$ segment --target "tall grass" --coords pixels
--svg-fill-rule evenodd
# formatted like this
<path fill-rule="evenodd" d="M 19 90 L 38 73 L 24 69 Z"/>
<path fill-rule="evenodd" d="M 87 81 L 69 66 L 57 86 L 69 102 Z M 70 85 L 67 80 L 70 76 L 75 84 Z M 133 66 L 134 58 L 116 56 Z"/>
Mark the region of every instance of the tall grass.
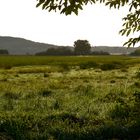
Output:
<path fill-rule="evenodd" d="M 122 63 L 124 65 L 131 65 L 140 63 L 140 58 L 131 57 L 127 56 L 86 56 L 88 57 L 80 56 L 46 56 L 0 56 L 0 67 L 3 68 L 10 69 L 11 67 L 18 66 L 36 65 L 67 65 L 71 66 L 80 65 L 82 63 L 88 63 L 87 66 L 91 65 L 91 63 L 97 64 L 113 63 L 118 64 Z"/>
<path fill-rule="evenodd" d="M 37 57 L 31 56 L 27 57 L 21 56 L 9 56 L 7 57 L 0 57 L 0 67 L 4 66 L 11 65 L 11 69 L 0 69 L 0 139 L 19 140 L 75 140 L 109 140 L 118 139 L 135 140 L 140 138 L 140 120 L 139 122 L 140 113 L 139 109 L 140 105 L 139 71 L 139 59 L 120 56 L 88 57 Z M 114 67 L 110 67 L 110 63 Z M 3 58 L 3 64 L 1 59 L 1 58 Z"/>

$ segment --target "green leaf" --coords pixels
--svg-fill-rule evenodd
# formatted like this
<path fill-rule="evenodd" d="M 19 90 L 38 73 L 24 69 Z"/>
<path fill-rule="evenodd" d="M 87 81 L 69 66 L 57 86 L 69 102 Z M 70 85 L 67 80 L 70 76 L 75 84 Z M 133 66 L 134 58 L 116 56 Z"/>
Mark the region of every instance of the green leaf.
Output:
<path fill-rule="evenodd" d="M 61 14 L 66 12 L 66 8 L 64 8 L 61 12 Z"/>
<path fill-rule="evenodd" d="M 128 30 L 124 29 L 123 30 L 121 35 L 123 36 L 126 32 Z"/>
<path fill-rule="evenodd" d="M 133 33 L 136 31 L 137 27 L 136 27 L 134 28 L 133 29 Z"/>
<path fill-rule="evenodd" d="M 78 7 L 79 9 L 83 10 L 82 6 L 79 4 Z M 77 12 L 78 12 L 78 11 L 77 10 Z"/>
<path fill-rule="evenodd" d="M 128 36 L 130 34 L 131 30 L 130 28 L 127 32 L 126 36 Z"/>
<path fill-rule="evenodd" d="M 38 7 L 44 3 L 46 1 L 44 0 L 39 0 L 39 3 L 35 6 Z"/>
<path fill-rule="evenodd" d="M 127 42 L 126 42 L 122 45 L 125 46 L 129 43 Z"/>
<path fill-rule="evenodd" d="M 77 15 L 78 15 L 78 10 L 75 9 L 73 12 Z"/>
<path fill-rule="evenodd" d="M 52 0 L 47 0 L 43 5 L 42 9 L 46 8 L 47 5 L 48 7 L 48 5 L 51 1 Z"/>

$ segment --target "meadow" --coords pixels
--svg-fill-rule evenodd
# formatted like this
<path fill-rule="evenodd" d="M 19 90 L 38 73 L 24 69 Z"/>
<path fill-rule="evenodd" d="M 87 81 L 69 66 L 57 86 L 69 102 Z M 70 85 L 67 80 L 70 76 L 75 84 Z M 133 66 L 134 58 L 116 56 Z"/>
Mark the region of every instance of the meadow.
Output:
<path fill-rule="evenodd" d="M 0 136 L 0 140 L 136 140 L 140 139 L 140 57 L 118 56 L 62 56 L 16 56 L 0 56 Z"/>

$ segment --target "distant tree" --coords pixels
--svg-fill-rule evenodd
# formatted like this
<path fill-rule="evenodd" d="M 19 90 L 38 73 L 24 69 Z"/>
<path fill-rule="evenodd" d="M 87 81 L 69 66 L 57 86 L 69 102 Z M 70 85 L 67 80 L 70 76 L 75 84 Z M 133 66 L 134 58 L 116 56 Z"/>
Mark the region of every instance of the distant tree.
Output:
<path fill-rule="evenodd" d="M 107 5 L 111 8 L 118 8 L 118 9 L 123 6 L 127 5 L 129 10 L 129 11 L 126 17 L 123 18 L 124 24 L 123 23 L 123 28 L 120 32 L 121 35 L 126 35 L 127 37 L 130 33 L 139 32 L 140 30 L 140 0 L 38 0 L 37 7 L 41 5 L 42 7 L 42 9 L 46 9 L 49 11 L 55 11 L 59 10 L 61 14 L 62 13 L 64 13 L 64 14 L 69 15 L 72 13 L 76 13 L 74 14 L 78 15 L 78 11 L 83 9 L 84 5 L 86 5 L 89 3 L 93 4 L 94 3 L 100 2 L 101 3 L 105 3 L 105 5 Z M 140 42 L 140 35 L 138 35 L 138 36 L 134 38 L 130 38 L 124 45 L 127 45 L 128 47 L 133 46 L 139 42 Z"/>
<path fill-rule="evenodd" d="M 0 50 L 0 55 L 8 55 L 9 54 L 8 50 Z"/>
<path fill-rule="evenodd" d="M 94 51 L 90 53 L 92 54 L 90 55 L 111 55 L 107 52 L 101 51 Z"/>
<path fill-rule="evenodd" d="M 47 51 L 38 53 L 35 55 L 47 55 L 60 56 L 58 55 L 62 56 L 60 55 L 64 56 L 73 55 L 72 49 L 71 51 L 68 47 L 59 47 L 57 48 L 49 48 Z"/>
<path fill-rule="evenodd" d="M 138 49 L 135 50 L 135 51 L 130 54 L 130 55 L 135 56 L 140 56 L 140 48 Z"/>
<path fill-rule="evenodd" d="M 57 49 L 53 48 L 50 48 L 43 54 L 48 55 L 57 55 L 58 54 Z"/>
<path fill-rule="evenodd" d="M 87 40 L 78 40 L 74 42 L 74 51 L 76 55 L 86 55 L 90 54 L 91 50 L 91 46 Z"/>

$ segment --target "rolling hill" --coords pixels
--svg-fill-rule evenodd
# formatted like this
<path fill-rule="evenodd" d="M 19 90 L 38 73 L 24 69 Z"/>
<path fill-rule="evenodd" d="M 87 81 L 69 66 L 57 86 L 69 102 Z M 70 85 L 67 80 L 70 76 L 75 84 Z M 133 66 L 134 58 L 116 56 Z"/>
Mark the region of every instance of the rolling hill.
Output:
<path fill-rule="evenodd" d="M 50 44 L 40 43 L 24 39 L 20 38 L 10 37 L 0 37 L 0 49 L 5 49 L 9 51 L 9 54 L 16 55 L 23 55 L 30 54 L 32 55 L 38 52 L 45 51 L 49 48 L 52 47 L 60 47 L 55 45 Z"/>
<path fill-rule="evenodd" d="M 14 55 L 33 55 L 37 53 L 46 51 L 47 49 L 52 47 L 54 48 L 59 47 L 63 47 L 61 46 L 55 45 L 42 43 L 36 42 L 21 38 L 12 37 L 8 37 L 0 36 L 0 50 L 8 50 L 9 54 Z M 98 46 L 96 47 L 92 47 L 92 51 L 100 51 L 107 52 L 113 55 L 126 54 L 130 54 L 130 53 L 135 51 L 138 48 L 133 48 L 117 47 L 102 46 Z M 68 48 L 73 49 L 73 47 L 67 46 L 62 46 L 65 47 L 70 47 Z"/>
<path fill-rule="evenodd" d="M 126 47 L 122 47 L 112 46 L 114 47 L 110 46 L 111 47 L 107 46 L 96 46 L 98 47 L 94 47 L 93 46 L 92 51 L 98 51 L 96 52 L 100 51 L 107 52 L 112 55 L 122 55 L 122 54 L 126 55 L 131 53 L 135 51 L 137 48 L 132 47 L 128 48 Z"/>

